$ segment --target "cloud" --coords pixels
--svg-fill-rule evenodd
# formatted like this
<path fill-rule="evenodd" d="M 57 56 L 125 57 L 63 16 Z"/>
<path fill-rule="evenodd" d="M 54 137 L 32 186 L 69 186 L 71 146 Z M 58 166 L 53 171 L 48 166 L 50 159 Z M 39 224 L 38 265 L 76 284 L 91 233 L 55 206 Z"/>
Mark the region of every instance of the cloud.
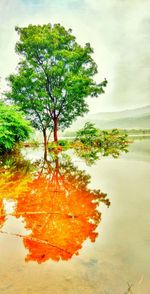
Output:
<path fill-rule="evenodd" d="M 108 99 L 115 106 L 119 108 L 128 107 L 136 107 L 149 104 L 150 90 L 149 84 L 150 76 L 150 61 L 149 57 L 150 47 L 149 41 L 150 35 L 150 20 L 149 16 L 150 6 L 150 2 L 137 0 L 131 1 L 115 1 L 117 0 L 106 1 L 104 5 L 100 5 L 100 2 L 95 0 L 87 0 L 87 2 L 95 14 L 95 23 L 97 17 L 97 28 L 102 34 L 102 38 L 105 45 L 108 49 L 108 56 L 112 58 L 113 62 L 113 69 L 110 78 L 113 79 L 109 82 L 113 82 L 113 87 Z M 100 20 L 98 24 L 98 16 Z M 109 70 L 112 70 L 111 66 Z"/>

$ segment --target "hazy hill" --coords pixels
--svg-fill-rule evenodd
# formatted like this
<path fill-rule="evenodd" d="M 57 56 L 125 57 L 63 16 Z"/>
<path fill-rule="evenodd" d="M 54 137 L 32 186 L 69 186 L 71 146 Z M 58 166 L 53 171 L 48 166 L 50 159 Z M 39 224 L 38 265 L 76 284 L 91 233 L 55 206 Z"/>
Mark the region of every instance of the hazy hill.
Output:
<path fill-rule="evenodd" d="M 71 126 L 70 130 L 75 130 L 80 128 L 88 121 L 95 123 L 98 128 L 106 129 L 109 128 L 109 129 L 114 128 L 133 128 L 137 129 L 144 128 L 150 128 L 150 105 L 148 105 L 148 106 L 140 108 L 128 110 L 117 112 L 100 112 L 93 115 L 88 115 L 88 114 L 83 118 L 78 118 L 78 120 Z"/>

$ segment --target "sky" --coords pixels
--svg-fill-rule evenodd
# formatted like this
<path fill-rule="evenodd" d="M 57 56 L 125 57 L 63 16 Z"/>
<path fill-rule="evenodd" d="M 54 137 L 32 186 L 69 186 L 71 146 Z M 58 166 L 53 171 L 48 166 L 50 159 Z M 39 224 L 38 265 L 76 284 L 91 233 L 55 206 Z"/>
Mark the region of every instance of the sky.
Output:
<path fill-rule="evenodd" d="M 150 0 L 52 0 L 0 0 L 0 89 L 2 93 L 6 88 L 6 83 L 5 78 L 10 74 L 14 72 L 18 62 L 18 58 L 15 52 L 15 44 L 18 37 L 15 28 L 16 25 L 23 27 L 32 24 L 60 23 L 67 28 L 71 28 L 79 44 L 83 45 L 89 41 L 94 50 L 93 57 L 98 66 L 98 73 L 95 78 L 97 82 L 101 82 L 105 77 L 109 82 L 104 94 L 99 96 L 99 98 L 88 98 L 90 113 L 121 110 L 142 107 L 150 104 L 150 13 Z"/>

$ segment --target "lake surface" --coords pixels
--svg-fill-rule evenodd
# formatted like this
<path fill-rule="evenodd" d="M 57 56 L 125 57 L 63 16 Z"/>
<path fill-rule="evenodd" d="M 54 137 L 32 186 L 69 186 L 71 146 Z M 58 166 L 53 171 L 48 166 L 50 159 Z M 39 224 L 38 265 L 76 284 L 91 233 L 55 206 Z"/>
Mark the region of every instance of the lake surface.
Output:
<path fill-rule="evenodd" d="M 42 151 L 26 149 L 22 152 L 24 156 L 16 157 L 16 161 L 6 157 L 4 164 L 1 163 L 0 190 L 0 293 L 17 294 L 35 293 L 45 294 L 49 293 L 56 294 L 123 294 L 127 293 L 140 294 L 150 294 L 150 215 L 149 211 L 150 205 L 150 140 L 135 141 L 130 147 L 130 152 L 117 159 L 110 158 L 103 158 L 99 160 L 92 166 L 87 166 L 84 161 L 71 154 L 71 158 L 65 155 L 45 162 L 41 159 Z"/>

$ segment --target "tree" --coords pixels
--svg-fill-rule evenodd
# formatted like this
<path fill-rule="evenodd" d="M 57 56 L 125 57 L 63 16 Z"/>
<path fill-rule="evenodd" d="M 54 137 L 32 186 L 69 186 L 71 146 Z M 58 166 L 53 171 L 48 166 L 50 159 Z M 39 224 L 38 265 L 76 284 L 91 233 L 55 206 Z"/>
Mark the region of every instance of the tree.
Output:
<path fill-rule="evenodd" d="M 2 103 L 0 103 L 0 153 L 11 150 L 14 148 L 15 144 L 21 141 L 25 141 L 29 136 L 32 130 L 30 126 L 30 123 L 24 119 L 23 114 L 23 113 L 19 111 L 17 107 L 11 106 L 6 105 Z"/>
<path fill-rule="evenodd" d="M 104 92 L 104 87 L 108 84 L 106 80 L 97 84 L 93 78 L 97 71 L 97 65 L 91 57 L 93 50 L 88 42 L 84 47 L 77 44 L 75 36 L 72 35 L 71 29 L 67 30 L 59 24 L 53 25 L 49 24 L 45 25 L 31 25 L 23 28 L 15 27 L 20 37 L 16 45 L 16 51 L 20 56 L 20 60 L 16 73 L 9 76 L 8 80 L 11 90 L 6 94 L 7 98 L 19 105 L 28 115 L 34 126 L 43 131 L 45 147 L 47 144 L 47 138 L 46 131 L 48 128 L 53 130 L 54 136 L 54 141 L 57 142 L 58 138 L 57 131 L 70 126 L 73 121 L 77 116 L 81 116 L 88 111 L 88 105 L 85 99 L 87 96 L 95 97 Z"/>
<path fill-rule="evenodd" d="M 111 155 L 115 158 L 118 158 L 121 152 L 128 152 L 128 147 L 130 142 L 128 138 L 128 134 L 125 131 L 116 129 L 108 130 L 101 130 L 96 128 L 94 124 L 87 122 L 82 129 L 81 129 L 76 133 L 76 137 L 74 141 L 74 147 L 78 155 L 85 159 L 89 164 L 93 164 L 95 160 L 99 159 L 99 153 L 103 156 L 107 156 Z"/>

